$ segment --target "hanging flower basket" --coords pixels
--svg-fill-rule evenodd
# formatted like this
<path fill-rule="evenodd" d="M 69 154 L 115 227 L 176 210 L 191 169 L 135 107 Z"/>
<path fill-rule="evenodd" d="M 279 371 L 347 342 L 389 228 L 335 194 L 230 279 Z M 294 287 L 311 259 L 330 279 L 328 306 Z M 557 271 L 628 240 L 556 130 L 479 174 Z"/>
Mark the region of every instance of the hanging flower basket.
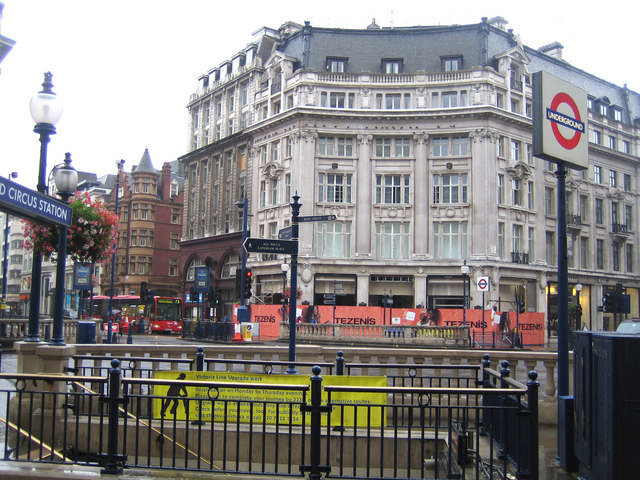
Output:
<path fill-rule="evenodd" d="M 77 262 L 86 263 L 98 263 L 108 260 L 114 251 L 116 242 L 118 218 L 116 214 L 107 210 L 101 202 L 92 199 L 87 192 L 76 192 L 70 200 L 69 206 L 72 210 L 72 219 L 71 226 L 67 228 L 67 256 Z M 23 221 L 24 247 L 53 261 L 56 261 L 58 244 L 58 227 L 35 224 L 28 221 Z"/>

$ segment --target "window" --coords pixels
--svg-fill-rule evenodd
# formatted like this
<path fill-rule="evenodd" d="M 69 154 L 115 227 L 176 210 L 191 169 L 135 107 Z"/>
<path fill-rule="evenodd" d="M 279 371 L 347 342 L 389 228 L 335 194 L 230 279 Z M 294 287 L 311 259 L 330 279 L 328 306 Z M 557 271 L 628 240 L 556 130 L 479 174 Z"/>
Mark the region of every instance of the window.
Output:
<path fill-rule="evenodd" d="M 535 191 L 533 182 L 527 182 L 527 208 L 532 210 L 535 208 L 534 197 L 534 191 Z"/>
<path fill-rule="evenodd" d="M 583 223 L 589 220 L 589 214 L 588 216 L 589 208 L 589 197 L 585 195 L 580 195 L 579 200 L 579 211 L 580 219 Z"/>
<path fill-rule="evenodd" d="M 462 203 L 467 203 L 467 184 L 468 174 L 446 174 L 444 175 L 434 175 L 433 180 L 433 202 L 437 204 Z"/>
<path fill-rule="evenodd" d="M 147 230 L 143 229 L 141 231 L 140 229 L 139 245 L 142 246 L 147 246 Z"/>
<path fill-rule="evenodd" d="M 437 137 L 432 140 L 433 150 L 433 157 L 449 156 L 448 150 L 449 144 L 449 139 L 445 137 Z"/>
<path fill-rule="evenodd" d="M 319 224 L 317 231 L 317 253 L 318 257 L 351 258 L 351 222 L 323 222 Z"/>
<path fill-rule="evenodd" d="M 598 184 L 601 184 L 602 182 L 602 167 L 598 166 L 599 165 L 594 165 L 594 182 Z"/>
<path fill-rule="evenodd" d="M 632 231 L 633 225 L 632 205 L 626 205 L 624 206 L 625 210 L 625 225 L 627 229 L 627 231 Z"/>
<path fill-rule="evenodd" d="M 515 140 L 511 140 L 510 158 L 514 161 L 519 161 L 520 159 L 520 153 L 521 145 L 519 141 Z"/>
<path fill-rule="evenodd" d="M 522 206 L 522 186 L 521 181 L 517 179 L 513 179 L 511 183 L 512 185 L 512 205 L 517 206 Z"/>
<path fill-rule="evenodd" d="M 617 187 L 617 172 L 613 170 L 609 170 L 609 183 L 611 187 Z"/>
<path fill-rule="evenodd" d="M 497 194 L 497 203 L 499 204 L 503 204 L 504 202 L 504 175 L 500 174 L 498 175 L 497 186 L 498 189 Z"/>
<path fill-rule="evenodd" d="M 277 205 L 278 203 L 278 195 L 279 183 L 277 178 L 275 178 L 271 180 L 270 185 L 270 201 L 271 205 Z"/>
<path fill-rule="evenodd" d="M 595 222 L 598 226 L 603 224 L 603 220 L 604 204 L 603 199 L 597 198 L 595 200 Z"/>
<path fill-rule="evenodd" d="M 343 93 L 331 92 L 329 95 L 329 107 L 332 108 L 345 108 L 345 94 Z"/>
<path fill-rule="evenodd" d="M 469 151 L 469 141 L 468 137 L 452 137 L 452 155 L 461 156 L 468 155 Z"/>
<path fill-rule="evenodd" d="M 292 174 L 288 173 L 284 175 L 284 179 L 285 200 L 287 203 L 291 197 L 291 175 Z"/>
<path fill-rule="evenodd" d="M 630 154 L 630 142 L 626 140 L 623 140 L 622 143 L 622 152 L 626 154 Z"/>
<path fill-rule="evenodd" d="M 376 203 L 393 204 L 409 204 L 409 175 L 376 175 Z"/>
<path fill-rule="evenodd" d="M 528 230 L 528 237 L 527 241 L 528 245 L 529 259 L 531 260 L 533 255 L 535 251 L 535 228 L 533 227 L 529 227 Z"/>
<path fill-rule="evenodd" d="M 620 271 L 620 266 L 621 248 L 621 244 L 617 242 L 614 242 L 612 246 L 612 270 L 618 272 Z"/>
<path fill-rule="evenodd" d="M 131 230 L 130 239 L 130 246 L 137 246 L 137 230 Z"/>
<path fill-rule="evenodd" d="M 616 148 L 616 138 L 613 136 L 608 135 L 608 147 L 615 150 Z"/>
<path fill-rule="evenodd" d="M 522 241 L 523 229 L 522 225 L 513 224 L 512 229 L 512 252 L 522 252 L 522 248 L 521 241 Z"/>
<path fill-rule="evenodd" d="M 178 233 L 171 233 L 170 236 L 170 249 L 173 250 L 178 250 L 179 244 L 178 245 L 179 237 Z"/>
<path fill-rule="evenodd" d="M 348 58 L 337 58 L 327 57 L 327 71 L 334 73 L 346 73 Z"/>
<path fill-rule="evenodd" d="M 386 74 L 395 74 L 402 73 L 403 61 L 402 59 L 382 59 L 382 72 Z"/>
<path fill-rule="evenodd" d="M 397 137 L 394 141 L 394 152 L 396 158 L 405 158 L 410 156 L 410 139 L 406 138 L 402 139 Z"/>
<path fill-rule="evenodd" d="M 353 156 L 353 138 L 343 137 L 337 137 L 337 155 L 343 157 L 349 157 Z"/>
<path fill-rule="evenodd" d="M 376 138 L 376 157 L 391 157 L 391 147 L 392 139 L 388 138 Z"/>
<path fill-rule="evenodd" d="M 613 110 L 613 116 L 615 121 L 620 122 L 622 121 L 622 110 L 621 110 L 617 108 L 611 110 Z"/>
<path fill-rule="evenodd" d="M 170 258 L 172 259 L 169 259 L 169 269 L 168 273 L 170 277 L 175 277 L 177 276 L 178 268 L 178 260 L 174 258 Z"/>
<path fill-rule="evenodd" d="M 545 249 L 546 261 L 548 265 L 556 265 L 557 261 L 556 250 L 555 236 L 554 232 L 550 231 L 545 231 Z"/>
<path fill-rule="evenodd" d="M 408 258 L 409 246 L 409 224 L 404 222 L 376 222 L 375 229 L 375 252 L 376 258 L 385 259 L 404 259 Z"/>
<path fill-rule="evenodd" d="M 433 224 L 434 257 L 438 259 L 457 259 L 466 258 L 467 254 L 468 236 L 468 222 L 442 222 Z"/>
<path fill-rule="evenodd" d="M 555 213 L 554 191 L 553 189 L 549 187 L 545 187 L 545 214 L 548 215 L 554 215 Z"/>
<path fill-rule="evenodd" d="M 505 248 L 505 223 L 499 221 L 498 225 L 498 229 L 497 242 L 498 240 L 497 249 L 497 254 L 500 259 L 504 258 Z"/>
<path fill-rule="evenodd" d="M 335 143 L 334 137 L 327 137 L 319 136 L 318 139 L 318 155 L 334 156 L 334 141 Z"/>
<path fill-rule="evenodd" d="M 376 108 L 381 109 L 398 109 L 402 108 L 402 94 L 376 94 Z M 409 97 L 405 99 L 405 104 L 408 102 Z M 404 108 L 408 108 L 406 104 Z"/>
<path fill-rule="evenodd" d="M 624 174 L 623 177 L 623 187 L 625 191 L 631 191 L 631 175 L 627 174 Z"/>
<path fill-rule="evenodd" d="M 590 263 L 589 260 L 589 238 L 584 236 L 580 236 L 580 268 L 586 269 L 589 268 Z"/>
<path fill-rule="evenodd" d="M 173 208 L 172 210 L 171 221 L 172 224 L 180 224 L 180 209 L 176 208 Z"/>
<path fill-rule="evenodd" d="M 596 239 L 596 269 L 604 270 L 604 240 L 600 239 Z"/>
<path fill-rule="evenodd" d="M 592 130 L 591 133 L 591 142 L 596 144 L 600 144 L 601 142 L 601 135 L 600 131 L 596 130 Z"/>
<path fill-rule="evenodd" d="M 271 144 L 271 160 L 274 162 L 278 162 L 281 160 L 280 155 L 281 150 L 280 149 L 280 141 L 276 141 Z"/>
<path fill-rule="evenodd" d="M 442 99 L 442 108 L 453 108 L 458 106 L 457 97 L 457 92 L 443 92 L 441 97 Z"/>
<path fill-rule="evenodd" d="M 345 203 L 351 203 L 352 185 L 352 174 L 333 174 L 319 173 L 318 178 L 318 202 Z"/>
<path fill-rule="evenodd" d="M 601 103 L 599 106 L 599 111 L 600 115 L 605 116 L 609 115 L 608 114 L 608 106 L 605 104 Z"/>
<path fill-rule="evenodd" d="M 626 269 L 627 273 L 633 273 L 634 271 L 634 256 L 633 252 L 634 252 L 632 244 L 625 244 L 625 255 Z"/>
<path fill-rule="evenodd" d="M 505 155 L 505 148 L 506 138 L 503 136 L 499 136 L 497 142 L 497 156 L 503 158 Z"/>
<path fill-rule="evenodd" d="M 442 67 L 442 71 L 454 71 L 462 69 L 462 56 L 457 56 L 455 57 L 441 57 Z"/>

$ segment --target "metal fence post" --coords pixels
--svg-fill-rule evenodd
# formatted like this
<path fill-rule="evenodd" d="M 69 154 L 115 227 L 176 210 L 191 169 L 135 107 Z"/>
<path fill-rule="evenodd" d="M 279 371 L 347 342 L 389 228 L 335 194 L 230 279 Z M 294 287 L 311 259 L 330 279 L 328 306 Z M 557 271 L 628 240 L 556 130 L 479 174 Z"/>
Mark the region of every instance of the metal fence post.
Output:
<path fill-rule="evenodd" d="M 310 413 L 310 465 L 300 465 L 301 472 L 309 472 L 308 480 L 322 480 L 322 472 L 328 473 L 331 470 L 329 466 L 320 465 L 321 453 L 321 413 L 330 411 L 330 406 L 322 406 L 322 385 L 321 368 L 317 365 L 312 368 L 310 401 L 311 399 L 311 405 L 302 404 L 301 409 L 304 413 Z"/>
<path fill-rule="evenodd" d="M 108 373 L 108 390 L 106 396 L 101 397 L 101 401 L 107 403 L 108 409 L 108 432 L 107 453 L 98 455 L 99 462 L 103 467 L 101 474 L 122 474 L 125 461 L 128 456 L 117 453 L 118 449 L 119 407 L 126 400 L 120 396 L 121 390 L 122 372 L 119 367 L 120 363 L 118 359 L 114 359 L 110 362 L 112 367 Z"/>
<path fill-rule="evenodd" d="M 340 376 L 344 375 L 344 365 L 345 361 L 343 352 L 338 350 L 336 360 L 336 375 Z"/>
<path fill-rule="evenodd" d="M 506 465 L 506 448 L 507 444 L 506 433 L 506 427 L 507 417 L 506 412 L 507 400 L 505 395 L 500 395 L 500 402 L 501 406 L 500 413 L 500 450 L 497 456 L 498 459 L 504 459 Z M 508 384 L 504 379 L 510 376 L 509 362 L 505 360 L 501 361 L 500 380 L 500 388 L 503 389 L 508 388 Z"/>
<path fill-rule="evenodd" d="M 539 446 L 538 403 L 539 383 L 537 380 L 539 374 L 535 371 L 530 371 L 528 374 L 529 381 L 527 383 L 527 399 L 529 418 L 529 430 L 528 434 L 529 444 L 529 478 L 533 479 L 537 479 L 539 474 Z"/>
<path fill-rule="evenodd" d="M 489 383 L 489 375 L 487 371 L 486 370 L 491 367 L 490 354 L 486 353 L 483 355 L 482 366 L 482 386 L 486 388 L 490 386 Z"/>
<path fill-rule="evenodd" d="M 205 357 L 204 353 L 204 349 L 202 346 L 198 346 L 200 347 L 197 347 L 196 360 L 196 370 L 199 371 L 204 371 L 204 361 Z"/>

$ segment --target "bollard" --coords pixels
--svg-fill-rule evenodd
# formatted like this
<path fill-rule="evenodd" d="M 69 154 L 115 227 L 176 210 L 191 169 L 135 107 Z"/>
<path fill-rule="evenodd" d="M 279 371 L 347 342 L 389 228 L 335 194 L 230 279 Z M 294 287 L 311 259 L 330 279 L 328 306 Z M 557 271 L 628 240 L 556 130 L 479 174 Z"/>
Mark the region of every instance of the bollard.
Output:
<path fill-rule="evenodd" d="M 47 324 L 44 326 L 45 330 L 45 336 L 44 341 L 46 342 L 50 342 L 51 340 L 51 325 L 49 324 Z"/>
<path fill-rule="evenodd" d="M 336 375 L 340 376 L 344 375 L 344 365 L 345 361 L 343 352 L 338 350 L 336 360 Z"/>
<path fill-rule="evenodd" d="M 196 370 L 199 371 L 204 371 L 204 363 L 205 356 L 203 350 L 204 350 L 202 346 L 198 346 L 200 347 L 197 347 L 196 360 Z"/>
<path fill-rule="evenodd" d="M 118 446 L 119 412 L 120 404 L 124 403 L 125 399 L 120 396 L 122 375 L 119 359 L 114 359 L 110 362 L 112 367 L 109 371 L 108 376 L 108 390 L 106 394 L 100 397 L 100 401 L 108 403 L 108 425 L 107 454 L 98 454 L 98 461 L 103 468 L 100 474 L 121 474 L 127 457 L 126 455 L 117 454 Z"/>
<path fill-rule="evenodd" d="M 133 330 L 133 323 L 131 322 L 129 322 L 128 327 L 128 333 L 127 340 L 127 344 L 133 344 L 132 332 Z"/>

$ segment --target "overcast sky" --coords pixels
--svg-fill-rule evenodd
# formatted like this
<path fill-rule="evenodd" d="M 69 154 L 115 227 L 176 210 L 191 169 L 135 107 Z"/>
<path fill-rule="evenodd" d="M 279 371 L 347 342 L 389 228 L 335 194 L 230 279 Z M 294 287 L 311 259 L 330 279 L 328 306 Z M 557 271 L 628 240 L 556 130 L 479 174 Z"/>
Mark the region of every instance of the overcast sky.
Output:
<path fill-rule="evenodd" d="M 50 142 L 47 171 L 62 161 L 66 152 L 71 152 L 75 169 L 103 175 L 116 172 L 116 162 L 124 158 L 126 171 L 137 165 L 146 147 L 156 168 L 186 153 L 187 127 L 186 102 L 196 89 L 199 76 L 240 50 L 249 42 L 252 33 L 263 26 L 277 28 L 286 21 L 301 23 L 307 20 L 317 27 L 365 28 L 374 17 L 380 26 L 438 25 L 478 23 L 482 17 L 503 16 L 525 45 L 535 48 L 557 41 L 564 45 L 563 58 L 575 66 L 621 86 L 626 83 L 632 90 L 640 91 L 640 64 L 633 53 L 637 47 L 637 25 L 626 1 L 614 0 L 598 4 L 596 11 L 587 3 L 544 1 L 535 2 L 493 1 L 343 1 L 325 0 L 318 2 L 293 1 L 145 0 L 1 0 L 5 5 L 0 34 L 17 42 L 0 67 L 0 177 L 17 170 L 19 182 L 30 188 L 36 187 L 40 145 L 28 109 L 30 97 L 40 90 L 45 70 L 53 73 L 54 90 L 64 102 L 64 113 Z"/>

